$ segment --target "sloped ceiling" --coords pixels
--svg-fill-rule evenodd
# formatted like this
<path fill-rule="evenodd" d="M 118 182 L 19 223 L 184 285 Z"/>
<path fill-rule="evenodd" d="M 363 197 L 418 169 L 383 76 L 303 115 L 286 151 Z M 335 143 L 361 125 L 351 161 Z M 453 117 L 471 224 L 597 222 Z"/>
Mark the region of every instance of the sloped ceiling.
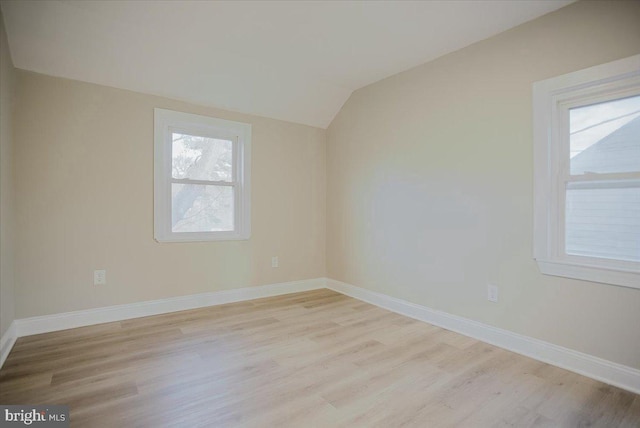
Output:
<path fill-rule="evenodd" d="M 508 29 L 569 4 L 572 0 L 518 1 L 164 1 L 21 1 L 1 1 L 14 66 L 26 70 L 184 100 L 199 104 L 326 128 L 353 90 L 428 61 Z"/>

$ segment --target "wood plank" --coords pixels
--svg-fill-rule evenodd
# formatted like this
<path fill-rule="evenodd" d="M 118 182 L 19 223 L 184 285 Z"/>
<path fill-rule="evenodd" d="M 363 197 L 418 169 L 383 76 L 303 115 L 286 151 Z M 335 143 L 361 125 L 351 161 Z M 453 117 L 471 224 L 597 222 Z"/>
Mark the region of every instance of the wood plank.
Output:
<path fill-rule="evenodd" d="M 73 427 L 144 426 L 288 427 L 418 426 L 522 427 L 567 426 L 640 427 L 640 396 L 451 332 L 355 300 L 327 289 L 305 292 L 19 338 L 0 373 L 0 401 L 4 404 L 69 404 L 71 409 L 71 423 Z"/>

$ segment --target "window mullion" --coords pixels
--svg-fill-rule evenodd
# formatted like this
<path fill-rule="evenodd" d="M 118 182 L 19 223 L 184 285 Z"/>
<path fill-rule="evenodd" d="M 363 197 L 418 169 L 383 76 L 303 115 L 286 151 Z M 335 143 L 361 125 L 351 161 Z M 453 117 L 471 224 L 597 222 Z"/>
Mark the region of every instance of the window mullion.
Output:
<path fill-rule="evenodd" d="M 604 173 L 600 174 L 598 173 L 578 175 L 570 175 L 567 177 L 567 181 L 576 182 L 604 181 L 617 181 L 636 180 L 640 180 L 640 172 L 629 172 L 625 173 Z"/>
<path fill-rule="evenodd" d="M 567 183 L 567 189 L 610 189 L 633 188 L 640 188 L 640 179 L 636 180 L 612 180 L 590 181 L 572 181 Z"/>
<path fill-rule="evenodd" d="M 236 185 L 236 182 L 220 181 L 201 180 L 187 179 L 181 179 L 171 178 L 172 183 L 180 184 L 197 185 L 208 185 L 223 186 L 227 186 L 232 187 Z"/>

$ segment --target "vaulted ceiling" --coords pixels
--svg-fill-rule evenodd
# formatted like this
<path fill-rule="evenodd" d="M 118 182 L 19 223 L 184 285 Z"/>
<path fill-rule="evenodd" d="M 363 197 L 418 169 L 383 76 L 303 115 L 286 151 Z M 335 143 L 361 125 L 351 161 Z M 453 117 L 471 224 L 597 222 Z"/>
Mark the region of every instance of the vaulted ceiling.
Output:
<path fill-rule="evenodd" d="M 573 0 L 517 1 L 161 1 L 21 1 L 1 1 L 14 66 L 25 70 L 185 100 L 190 102 L 326 128 L 354 90 L 501 32 L 566 5 Z"/>

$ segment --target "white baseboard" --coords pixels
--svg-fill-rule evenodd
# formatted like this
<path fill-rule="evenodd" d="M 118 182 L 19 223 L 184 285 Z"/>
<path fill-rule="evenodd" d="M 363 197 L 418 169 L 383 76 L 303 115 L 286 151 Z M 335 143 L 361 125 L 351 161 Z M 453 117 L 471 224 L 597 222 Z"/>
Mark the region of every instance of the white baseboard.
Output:
<path fill-rule="evenodd" d="M 16 324 L 14 320 L 12 322 L 7 330 L 0 339 L 0 368 L 2 367 L 14 344 L 17 339 L 16 328 Z"/>
<path fill-rule="evenodd" d="M 304 280 L 204 293 L 150 301 L 48 315 L 19 319 L 14 320 L 7 331 L 0 340 L 0 368 L 2 367 L 16 340 L 20 337 L 69 329 L 148 316 L 237 302 L 325 288 L 325 278 L 320 278 Z"/>
<path fill-rule="evenodd" d="M 335 291 L 397 313 L 453 331 L 531 358 L 610 384 L 640 395 L 640 370 L 626 366 L 516 333 L 436 310 L 338 281 L 326 278 L 326 287 Z"/>
<path fill-rule="evenodd" d="M 104 323 L 205 307 L 305 291 L 324 288 L 325 282 L 324 278 L 313 279 L 234 289 L 183 296 L 157 300 L 70 312 L 14 320 L 17 337 L 26 336 Z"/>
<path fill-rule="evenodd" d="M 415 319 L 429 323 L 559 367 L 640 394 L 640 370 L 612 362 L 509 331 L 371 291 L 332 279 L 318 278 L 305 280 L 228 290 L 150 301 L 50 315 L 14 320 L 0 340 L 0 369 L 18 337 L 25 336 L 141 317 L 218 305 L 280 295 L 326 288 Z"/>

